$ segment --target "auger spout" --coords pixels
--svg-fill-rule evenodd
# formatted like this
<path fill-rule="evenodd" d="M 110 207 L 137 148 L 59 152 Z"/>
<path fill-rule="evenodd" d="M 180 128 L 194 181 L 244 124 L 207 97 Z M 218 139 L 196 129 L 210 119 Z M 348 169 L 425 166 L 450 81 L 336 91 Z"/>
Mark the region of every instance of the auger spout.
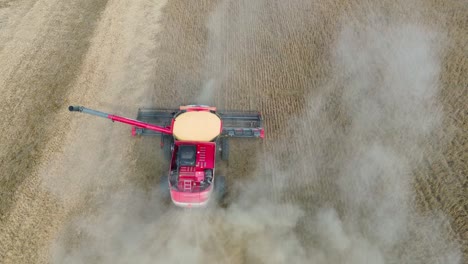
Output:
<path fill-rule="evenodd" d="M 69 111 L 73 111 L 80 112 L 108 119 L 137 127 L 151 130 L 166 134 L 172 135 L 172 130 L 170 127 L 168 128 L 155 125 L 148 123 L 143 122 L 136 120 L 123 117 L 102 112 L 86 108 L 82 106 L 69 106 Z"/>

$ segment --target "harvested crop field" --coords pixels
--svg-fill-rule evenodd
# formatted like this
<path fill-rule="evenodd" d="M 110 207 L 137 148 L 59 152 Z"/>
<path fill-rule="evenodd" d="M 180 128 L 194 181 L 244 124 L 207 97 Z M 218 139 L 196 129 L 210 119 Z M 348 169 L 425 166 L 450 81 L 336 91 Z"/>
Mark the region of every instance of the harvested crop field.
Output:
<path fill-rule="evenodd" d="M 466 263 L 468 259 L 468 38 L 467 2 L 454 0 L 366 1 L 310 0 L 273 1 L 261 0 L 140 1 L 132 0 L 19 0 L 0 3 L 0 263 L 269 263 Z M 264 140 L 232 140 L 229 163 L 220 163 L 217 172 L 226 175 L 229 191 L 225 206 L 182 210 L 160 200 L 159 179 L 167 170 L 159 145 L 159 138 L 130 137 L 130 127 L 98 118 L 68 112 L 68 104 L 80 105 L 133 118 L 139 107 L 176 108 L 181 105 L 194 103 L 210 104 L 225 110 L 258 110 L 264 114 L 266 135 Z"/>

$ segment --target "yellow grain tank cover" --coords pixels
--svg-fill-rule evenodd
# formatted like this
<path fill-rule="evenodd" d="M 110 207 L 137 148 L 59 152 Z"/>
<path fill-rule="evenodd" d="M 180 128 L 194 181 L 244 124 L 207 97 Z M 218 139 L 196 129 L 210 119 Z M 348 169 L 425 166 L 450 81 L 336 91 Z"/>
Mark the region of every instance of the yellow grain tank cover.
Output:
<path fill-rule="evenodd" d="M 220 134 L 221 126 L 221 119 L 217 115 L 212 113 L 208 111 L 190 111 L 178 115 L 175 119 L 173 127 L 173 134 L 176 139 L 182 141 L 193 141 L 208 142 L 213 140 Z"/>

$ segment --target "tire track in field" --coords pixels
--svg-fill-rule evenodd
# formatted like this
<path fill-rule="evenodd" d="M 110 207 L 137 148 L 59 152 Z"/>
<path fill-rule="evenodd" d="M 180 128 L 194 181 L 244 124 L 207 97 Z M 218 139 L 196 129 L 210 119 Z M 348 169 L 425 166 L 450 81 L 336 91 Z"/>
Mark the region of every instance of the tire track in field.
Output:
<path fill-rule="evenodd" d="M 49 122 L 57 112 L 66 96 L 69 86 L 74 79 L 84 55 L 88 49 L 90 36 L 93 32 L 94 24 L 99 18 L 100 12 L 105 6 L 106 1 L 39 1 L 27 11 L 23 10 L 18 11 L 19 17 L 15 17 L 13 13 L 11 19 L 1 31 L 4 35 L 0 57 L 1 64 L 0 69 L 0 102 L 2 106 L 0 110 L 0 121 L 4 124 L 10 124 L 1 128 L 0 146 L 0 165 L 2 169 L 0 173 L 1 198 L 0 213 L 2 221 L 8 216 L 8 212 L 13 204 L 16 191 L 21 184 L 33 171 L 37 165 L 37 161 L 43 154 L 46 144 L 56 131 Z"/>
<path fill-rule="evenodd" d="M 37 1 L 38 0 L 21 0 L 19 1 L 3 1 L 0 5 L 0 52 L 2 51 L 4 46 L 13 38 L 16 33 L 15 30 L 20 23 L 24 22 L 23 17 L 28 14 L 28 13 Z"/>
<path fill-rule="evenodd" d="M 63 137 L 64 124 L 59 122 L 54 126 L 55 117 L 66 96 L 68 87 L 73 81 L 89 45 L 89 39 L 93 32 L 94 24 L 98 19 L 105 2 L 85 1 L 76 2 L 70 1 L 39 1 L 18 21 L 12 21 L 7 29 L 15 34 L 5 39 L 6 43 L 2 43 L 3 48 L 0 57 L 3 63 L 1 67 L 1 80 L 2 121 L 14 125 L 2 128 L 2 135 L 0 139 L 2 146 L 1 161 L 2 201 L 1 208 L 2 220 L 0 226 L 1 239 L 0 256 L 2 263 L 11 263 L 46 262 L 40 250 L 48 246 L 51 236 L 51 228 L 58 222 L 56 218 L 59 208 L 55 200 L 46 192 L 41 189 L 41 179 L 37 177 L 41 159 L 59 146 L 49 146 L 55 139 Z"/>
<path fill-rule="evenodd" d="M 154 72 L 154 63 L 147 54 L 157 46 L 153 39 L 157 33 L 158 27 L 157 21 L 160 7 L 164 3 L 149 1 L 134 3 L 130 1 L 111 1 L 100 10 L 95 1 L 80 2 L 54 6 L 61 17 L 73 13 L 64 24 L 71 24 L 75 15 L 85 19 L 94 12 L 105 11 L 100 19 L 90 45 L 83 56 L 83 60 L 73 73 L 78 76 L 62 94 L 67 96 L 54 106 L 57 113 L 49 116 L 46 124 L 57 124 L 50 129 L 54 132 L 44 148 L 44 154 L 32 161 L 38 166 L 30 170 L 24 181 L 15 192 L 15 201 L 1 225 L 2 241 L 1 251 L 2 263 L 49 263 L 57 258 L 52 246 L 55 237 L 67 228 L 67 220 L 73 221 L 77 215 L 91 213 L 92 206 L 96 201 L 92 193 L 98 189 L 117 188 L 130 178 L 125 167 L 131 162 L 132 155 L 128 151 L 133 143 L 128 137 L 129 131 L 107 122 L 77 115 L 72 123 L 67 107 L 70 103 L 89 105 L 105 105 L 109 112 L 133 113 L 136 98 L 140 101 L 142 91 L 151 86 L 150 73 Z M 83 15 L 75 10 L 66 9 L 74 4 L 92 10 Z M 54 18 L 55 13 L 49 15 L 47 9 L 39 9 L 37 16 Z M 61 47 L 59 54 L 76 55 L 75 51 Z M 58 32 L 47 28 L 56 24 L 49 22 L 44 25 L 45 31 Z M 53 102 L 39 102 L 36 106 L 44 105 L 49 108 Z M 114 138 L 128 138 L 117 145 Z M 93 31 L 88 24 L 77 27 Z M 47 41 L 62 42 L 48 36 Z M 75 28 L 74 36 L 83 37 Z M 100 151 L 91 151 L 99 146 Z M 49 94 L 47 88 L 44 96 Z M 93 23 L 90 19 L 85 23 Z M 57 92 L 55 96 L 62 95 Z"/>

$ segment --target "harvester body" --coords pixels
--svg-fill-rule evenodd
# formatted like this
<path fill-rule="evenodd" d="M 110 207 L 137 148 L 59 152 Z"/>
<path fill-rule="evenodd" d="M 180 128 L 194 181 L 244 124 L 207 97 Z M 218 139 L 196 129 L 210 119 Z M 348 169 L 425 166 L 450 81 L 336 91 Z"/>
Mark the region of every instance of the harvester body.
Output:
<path fill-rule="evenodd" d="M 160 136 L 164 154 L 170 163 L 168 175 L 162 177 L 162 185 L 168 192 L 174 205 L 185 207 L 203 207 L 209 202 L 212 192 L 216 192 L 218 198 L 222 197 L 225 188 L 223 176 L 215 176 L 215 165 L 217 156 L 221 156 L 222 160 L 227 160 L 229 151 L 228 144 L 228 138 L 246 138 L 253 137 L 264 138 L 264 130 L 262 124 L 262 115 L 258 112 L 217 112 L 215 107 L 196 105 L 182 106 L 178 109 L 157 109 L 147 108 L 139 109 L 136 120 L 92 110 L 81 106 L 70 106 L 68 110 L 82 112 L 110 119 L 119 122 L 132 125 L 132 136 Z"/>
<path fill-rule="evenodd" d="M 206 205 L 209 200 L 210 196 L 214 189 L 214 176 L 215 166 L 216 146 L 216 142 L 186 142 L 176 141 L 174 145 L 173 157 L 171 159 L 170 171 L 168 176 L 170 195 L 174 204 L 185 207 L 197 207 Z"/>

